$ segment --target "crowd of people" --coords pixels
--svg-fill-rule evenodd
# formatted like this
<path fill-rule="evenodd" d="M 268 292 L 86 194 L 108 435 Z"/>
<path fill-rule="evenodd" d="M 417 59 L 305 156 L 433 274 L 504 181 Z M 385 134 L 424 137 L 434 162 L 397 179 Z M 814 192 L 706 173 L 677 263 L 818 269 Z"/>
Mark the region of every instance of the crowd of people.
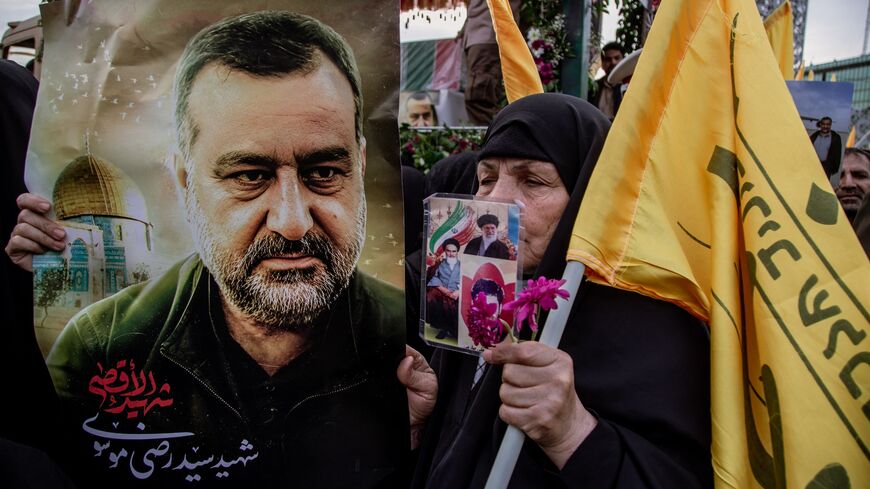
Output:
<path fill-rule="evenodd" d="M 402 335 L 378 329 L 401 315 L 401 292 L 354 271 L 361 247 L 360 215 L 365 216 L 359 78 L 353 56 L 337 34 L 305 16 L 248 14 L 219 22 L 198 34 L 182 55 L 176 89 L 179 116 L 176 174 L 199 245 L 197 252 L 149 283 L 95 305 L 67 326 L 45 367 L 33 338 L 28 273 L 33 255 L 63 246 L 63 229 L 50 218 L 51 202 L 24 190 L 22 168 L 36 85 L 23 68 L 0 61 L 3 82 L 0 135 L 12 177 L 4 179 L 4 305 L 12 314 L 2 362 L 16 398 L 6 404 L 19 412 L 4 416 L 2 438 L 56 455 L 82 488 L 105 484 L 83 439 L 67 440 L 57 434 L 81 419 L 90 377 L 82 358 L 107 358 L 112 352 L 147 358 L 151 368 L 173 373 L 177 412 L 192 420 L 191 431 L 205 434 L 211 444 L 236 443 L 227 433 L 246 430 L 271 448 L 262 455 L 272 474 L 292 473 L 296 483 L 310 487 L 483 488 L 506 426 L 516 426 L 528 436 L 512 479 L 512 487 L 712 487 L 709 328 L 676 305 L 586 282 L 575 299 L 559 349 L 534 342 L 504 342 L 476 357 L 427 348 L 415 338 L 422 295 L 421 250 L 407 249 L 405 302 L 408 342 L 403 359 L 387 358 L 384 343 Z M 523 203 L 525 213 L 522 260 L 524 278 L 561 277 L 572 227 L 622 94 L 605 82 L 592 103 L 565 94 L 536 94 L 514 101 L 491 118 L 480 152 L 453 156 L 437 165 L 425 178 L 405 177 L 407 209 L 419 209 L 420 196 L 445 191 Z M 284 190 L 296 185 L 297 173 L 284 170 L 283 149 L 276 143 L 314 146 L 313 155 L 340 153 L 344 174 L 305 176 L 305 184 L 335 187 L 303 204 L 282 193 L 265 191 L 241 203 L 209 176 L 236 170 L 239 187 L 265 181 Z M 870 151 L 847 147 L 836 194 L 867 247 Z M 63 487 L 71 484 L 49 459 L 35 451 L 26 456 L 3 445 L 0 476 L 26 487 Z M 446 259 L 426 286 L 448 299 L 456 294 L 459 242 L 444 242 Z M 289 267 L 277 257 L 298 255 L 319 263 L 311 276 L 282 275 L 284 281 L 264 288 L 258 267 Z M 507 251 L 494 235 L 499 219 L 485 215 L 476 220 L 480 235 L 469 254 L 502 258 Z M 424 125 L 437 124 L 430 98 L 410 97 L 407 111 Z M 260 27 L 287 34 L 287 39 L 274 39 L 274 65 L 263 65 Z M 333 103 L 269 126 L 261 114 L 297 113 L 313 97 Z M 625 53 L 617 44 L 604 47 L 603 68 L 608 73 Z M 230 134 L 241 126 L 254 143 L 241 157 Z M 495 96 L 488 69 L 471 75 L 484 80 L 481 96 Z M 295 423 L 275 425 L 274 414 L 294 410 Z M 479 60 L 489 48 L 468 41 L 469 57 Z M 253 60 L 220 57 L 232 47 L 233 53 L 257 53 Z M 252 483 L 277 483 L 259 473 Z M 207 107 L 219 117 L 201 118 Z"/>

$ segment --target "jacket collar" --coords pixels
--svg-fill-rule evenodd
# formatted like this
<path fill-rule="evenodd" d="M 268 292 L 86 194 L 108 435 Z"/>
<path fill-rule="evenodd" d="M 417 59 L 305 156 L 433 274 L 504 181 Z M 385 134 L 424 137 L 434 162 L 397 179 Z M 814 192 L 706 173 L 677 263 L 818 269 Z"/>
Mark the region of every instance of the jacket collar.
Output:
<path fill-rule="evenodd" d="M 213 295 L 212 300 L 220 300 L 210 274 L 197 256 L 195 266 L 183 268 L 180 274 L 177 292 L 166 326 L 172 331 L 159 347 L 163 356 L 183 369 L 231 409 L 238 414 L 235 390 L 233 386 L 232 371 L 215 328 L 225 328 L 225 321 L 211 321 L 209 317 L 209 293 Z M 350 382 L 357 382 L 368 375 L 361 350 L 361 320 L 365 312 L 359 294 L 364 293 L 355 272 L 349 286 L 339 294 L 324 325 L 325 330 L 313 346 L 317 367 L 313 373 L 321 377 L 319 392 L 327 392 Z"/>

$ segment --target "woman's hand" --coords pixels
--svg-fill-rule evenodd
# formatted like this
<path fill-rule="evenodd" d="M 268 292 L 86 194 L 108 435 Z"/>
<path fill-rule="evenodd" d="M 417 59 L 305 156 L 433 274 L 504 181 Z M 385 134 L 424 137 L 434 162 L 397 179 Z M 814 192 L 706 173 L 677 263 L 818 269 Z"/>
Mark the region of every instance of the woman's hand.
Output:
<path fill-rule="evenodd" d="M 21 211 L 18 216 L 18 224 L 14 227 L 5 251 L 12 261 L 18 266 L 28 271 L 32 271 L 32 255 L 37 254 L 42 254 L 50 250 L 61 251 L 65 248 L 64 238 L 66 234 L 63 228 L 46 216 L 51 208 L 50 202 L 43 198 L 26 192 L 17 198 L 17 204 Z"/>
<path fill-rule="evenodd" d="M 488 363 L 504 365 L 500 393 L 502 404 L 498 414 L 505 422 L 518 428 L 539 445 L 558 468 L 562 469 L 570 457 L 597 424 L 595 417 L 584 408 L 578 397 L 574 387 L 573 364 L 571 357 L 563 351 L 532 341 L 517 343 L 504 341 L 492 349 L 484 351 L 484 358 Z"/>
<path fill-rule="evenodd" d="M 438 389 L 437 377 L 423 355 L 406 344 L 406 357 L 401 361 L 397 370 L 397 378 L 406 388 L 410 420 L 411 438 L 411 448 L 416 449 L 420 442 L 427 420 L 434 410 Z"/>

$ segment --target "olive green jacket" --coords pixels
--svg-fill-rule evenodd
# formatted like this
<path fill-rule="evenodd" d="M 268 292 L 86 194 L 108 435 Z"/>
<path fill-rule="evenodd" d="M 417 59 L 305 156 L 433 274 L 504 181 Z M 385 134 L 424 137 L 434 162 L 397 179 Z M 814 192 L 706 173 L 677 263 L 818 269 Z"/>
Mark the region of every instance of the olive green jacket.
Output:
<path fill-rule="evenodd" d="M 261 390 L 236 383 L 227 351 L 228 334 L 219 330 L 224 321 L 212 321 L 208 316 L 220 308 L 209 307 L 209 297 L 217 297 L 216 286 L 196 254 L 175 265 L 162 276 L 127 288 L 81 311 L 68 323 L 47 359 L 73 440 L 66 463 L 81 487 L 109 486 L 121 483 L 149 487 L 189 486 L 193 482 L 204 483 L 206 487 L 374 487 L 390 483 L 408 452 L 407 402 L 394 373 L 404 347 L 404 301 L 400 290 L 356 272 L 348 288 L 337 297 L 324 336 L 301 369 L 300 384 L 285 387 L 295 395 L 293 405 L 283 409 L 269 408 L 270 385 Z M 266 419 L 246 408 L 260 403 L 274 415 Z M 260 398 L 240 397 L 255 391 Z"/>

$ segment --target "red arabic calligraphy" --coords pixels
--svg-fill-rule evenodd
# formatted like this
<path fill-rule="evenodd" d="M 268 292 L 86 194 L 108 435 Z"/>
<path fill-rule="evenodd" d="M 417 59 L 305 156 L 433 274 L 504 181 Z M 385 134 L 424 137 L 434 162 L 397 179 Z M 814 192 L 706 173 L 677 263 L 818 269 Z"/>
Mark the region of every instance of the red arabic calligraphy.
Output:
<path fill-rule="evenodd" d="M 152 373 L 140 368 L 137 372 L 134 361 L 120 360 L 114 367 L 107 370 L 98 362 L 97 366 L 99 373 L 91 378 L 88 387 L 88 391 L 102 398 L 100 408 L 104 412 L 116 414 L 125 413 L 128 419 L 146 415 L 156 406 L 167 407 L 173 405 L 173 400 L 170 396 L 170 385 L 164 382 L 159 387 Z"/>

